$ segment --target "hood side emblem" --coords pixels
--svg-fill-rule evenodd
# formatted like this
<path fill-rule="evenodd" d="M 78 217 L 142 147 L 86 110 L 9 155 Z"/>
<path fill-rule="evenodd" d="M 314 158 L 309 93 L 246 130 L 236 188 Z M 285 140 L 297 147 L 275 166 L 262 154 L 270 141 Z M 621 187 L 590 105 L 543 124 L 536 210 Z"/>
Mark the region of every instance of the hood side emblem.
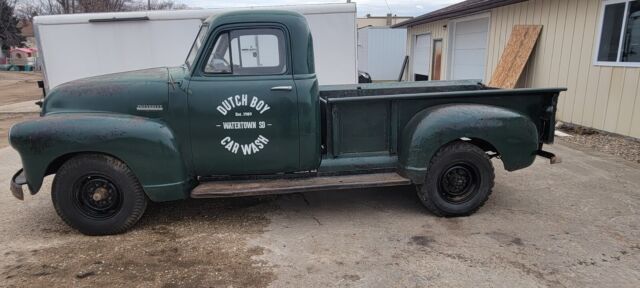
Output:
<path fill-rule="evenodd" d="M 163 111 L 163 106 L 161 105 L 156 105 L 147 104 L 143 105 L 137 105 L 136 110 L 139 111 Z"/>

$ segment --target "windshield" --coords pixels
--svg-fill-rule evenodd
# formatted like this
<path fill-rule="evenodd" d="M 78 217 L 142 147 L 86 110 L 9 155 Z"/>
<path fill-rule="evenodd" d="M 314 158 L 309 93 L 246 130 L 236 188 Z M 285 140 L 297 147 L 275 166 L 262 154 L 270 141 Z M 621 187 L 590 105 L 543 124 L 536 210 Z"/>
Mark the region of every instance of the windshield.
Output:
<path fill-rule="evenodd" d="M 202 25 L 199 32 L 198 33 L 185 62 L 188 68 L 191 68 L 192 65 L 195 60 L 196 56 L 197 53 L 203 43 L 203 41 L 207 33 L 208 27 L 207 25 Z"/>

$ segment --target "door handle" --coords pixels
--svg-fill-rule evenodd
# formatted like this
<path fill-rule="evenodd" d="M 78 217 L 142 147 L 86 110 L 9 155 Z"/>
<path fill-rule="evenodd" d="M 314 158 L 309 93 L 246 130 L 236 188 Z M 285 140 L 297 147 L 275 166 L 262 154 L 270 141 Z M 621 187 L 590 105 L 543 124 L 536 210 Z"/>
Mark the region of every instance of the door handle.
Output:
<path fill-rule="evenodd" d="M 292 91 L 292 86 L 276 86 L 271 88 L 271 91 Z"/>

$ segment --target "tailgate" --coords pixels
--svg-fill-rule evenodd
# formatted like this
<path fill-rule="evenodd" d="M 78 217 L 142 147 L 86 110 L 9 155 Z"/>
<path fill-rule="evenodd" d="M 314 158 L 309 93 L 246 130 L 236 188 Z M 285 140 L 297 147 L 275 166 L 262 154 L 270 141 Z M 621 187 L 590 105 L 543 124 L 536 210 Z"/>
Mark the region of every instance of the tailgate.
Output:
<path fill-rule="evenodd" d="M 542 97 L 542 101 L 540 121 L 538 128 L 540 136 L 540 142 L 547 144 L 551 144 L 554 142 L 554 138 L 556 118 L 557 105 L 558 101 L 559 93 L 564 90 L 549 92 L 545 93 Z"/>

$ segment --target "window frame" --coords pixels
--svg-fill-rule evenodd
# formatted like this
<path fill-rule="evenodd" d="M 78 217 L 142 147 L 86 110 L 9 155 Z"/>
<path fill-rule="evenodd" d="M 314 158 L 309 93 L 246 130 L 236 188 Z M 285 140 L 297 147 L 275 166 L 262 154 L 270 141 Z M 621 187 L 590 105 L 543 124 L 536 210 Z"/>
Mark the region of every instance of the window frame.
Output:
<path fill-rule="evenodd" d="M 624 44 L 625 37 L 624 37 L 627 26 L 628 17 L 630 2 L 637 0 L 602 0 L 600 4 L 597 41 L 595 43 L 595 47 L 594 51 L 593 60 L 594 65 L 598 66 L 617 67 L 640 67 L 640 62 L 621 62 L 622 55 L 622 51 Z M 625 3 L 624 17 L 623 18 L 622 27 L 620 33 L 620 39 L 618 45 L 618 51 L 616 61 L 599 61 L 598 57 L 600 50 L 600 46 L 602 38 L 603 27 L 604 23 L 605 9 L 607 5 L 619 4 L 621 3 Z"/>
<path fill-rule="evenodd" d="M 234 75 L 233 66 L 233 57 L 231 49 L 231 41 L 230 36 L 231 30 L 223 30 L 218 33 L 215 37 L 211 49 L 204 58 L 205 60 L 200 70 L 203 75 Z M 227 51 L 229 54 L 229 58 L 230 72 L 208 72 L 205 70 L 212 54 L 216 44 L 220 39 L 223 35 L 227 35 L 227 41 L 229 42 L 227 47 Z"/>
<path fill-rule="evenodd" d="M 189 49 L 189 53 L 185 59 L 184 64 L 187 68 L 189 70 L 190 70 L 195 66 L 197 66 L 199 50 L 203 47 L 207 45 L 207 37 L 209 33 L 209 27 L 208 23 L 203 23 L 200 27 L 192 44 Z M 191 64 L 189 62 L 189 56 L 191 56 L 191 53 L 198 40 L 198 38 L 205 28 L 207 29 L 206 34 L 207 35 L 203 35 L 203 40 L 200 44 L 200 46 L 194 55 L 194 58 Z"/>
<path fill-rule="evenodd" d="M 204 54 L 200 63 L 200 68 L 197 69 L 202 76 L 209 77 L 248 77 L 273 76 L 290 75 L 291 73 L 292 67 L 289 50 L 289 39 L 288 32 L 283 26 L 270 24 L 271 25 L 259 25 L 247 27 L 245 26 L 232 26 L 222 27 L 214 33 L 212 42 L 207 48 L 206 54 Z M 281 73 L 265 74 L 235 74 L 233 67 L 233 59 L 231 47 L 232 40 L 231 35 L 234 31 L 243 30 L 260 30 L 264 29 L 272 29 L 279 30 L 282 34 L 283 40 L 278 39 L 278 43 L 284 46 L 280 49 L 284 54 L 279 56 L 284 62 L 283 64 L 285 69 Z M 223 34 L 229 35 L 229 55 L 231 63 L 231 73 L 224 73 L 206 72 L 205 70 L 206 64 L 211 56 L 214 47 L 219 38 Z"/>

